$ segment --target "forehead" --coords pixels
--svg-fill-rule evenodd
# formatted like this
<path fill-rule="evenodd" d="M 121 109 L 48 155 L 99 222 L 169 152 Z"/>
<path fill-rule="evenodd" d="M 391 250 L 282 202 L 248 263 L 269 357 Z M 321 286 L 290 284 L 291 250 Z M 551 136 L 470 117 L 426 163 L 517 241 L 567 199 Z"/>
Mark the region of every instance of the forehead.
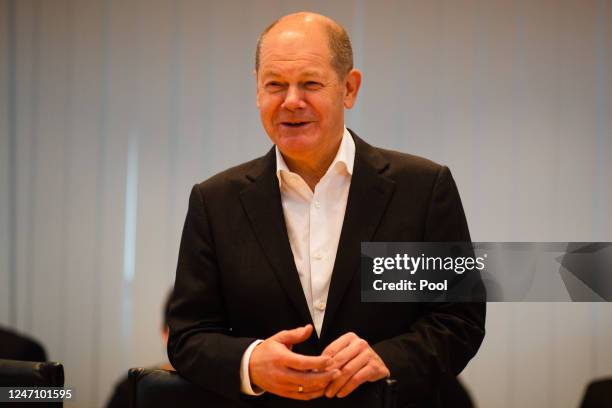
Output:
<path fill-rule="evenodd" d="M 262 74 L 277 73 L 292 71 L 298 71 L 303 74 L 324 75 L 331 69 L 331 56 L 329 48 L 327 35 L 319 30 L 300 31 L 296 30 L 278 30 L 267 34 L 262 44 L 260 52 L 260 69 Z"/>

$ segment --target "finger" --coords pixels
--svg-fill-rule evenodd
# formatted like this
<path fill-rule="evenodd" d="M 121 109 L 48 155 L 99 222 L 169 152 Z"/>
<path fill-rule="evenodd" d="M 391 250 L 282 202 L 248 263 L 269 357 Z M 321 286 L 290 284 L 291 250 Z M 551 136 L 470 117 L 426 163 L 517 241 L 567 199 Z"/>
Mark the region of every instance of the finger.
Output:
<path fill-rule="evenodd" d="M 309 400 L 322 397 L 324 394 L 324 390 L 322 390 L 311 392 L 307 392 L 305 391 L 300 393 L 295 390 L 293 391 L 285 391 L 283 390 L 279 392 L 272 392 L 283 397 L 298 400 Z"/>
<path fill-rule="evenodd" d="M 324 391 L 330 383 L 341 375 L 339 370 L 326 371 L 314 373 L 315 372 L 305 373 L 289 369 L 285 369 L 279 374 L 278 385 L 288 391 L 297 390 L 301 386 L 303 387 L 304 391 L 311 392 L 323 389 Z"/>
<path fill-rule="evenodd" d="M 342 349 L 336 353 L 333 357 L 333 361 L 332 368 L 341 368 L 349 362 L 359 354 L 367 350 L 369 347 L 368 343 L 364 340 L 359 338 L 355 338 L 352 342 Z"/>
<path fill-rule="evenodd" d="M 272 336 L 273 339 L 282 343 L 288 346 L 301 343 L 307 340 L 311 336 L 313 328 L 311 324 L 308 325 L 289 330 L 284 330 Z"/>
<path fill-rule="evenodd" d="M 328 368 L 333 362 L 333 360 L 327 356 L 308 356 L 295 353 L 287 349 L 286 352 L 282 354 L 281 361 L 282 366 L 301 371 L 313 370 L 322 371 Z"/>
<path fill-rule="evenodd" d="M 339 391 L 348 383 L 351 378 L 356 373 L 361 369 L 369 363 L 370 357 L 367 353 L 360 353 L 348 363 L 341 369 L 341 375 L 333 381 L 330 384 L 327 388 L 325 395 L 329 398 L 336 396 Z"/>
<path fill-rule="evenodd" d="M 338 392 L 336 395 L 339 399 L 345 397 L 354 391 L 358 387 L 365 382 L 372 380 L 376 371 L 372 365 L 366 365 L 356 372 Z"/>
<path fill-rule="evenodd" d="M 354 333 L 350 332 L 341 336 L 328 345 L 324 350 L 321 355 L 329 356 L 333 356 L 348 345 L 353 339 L 357 337 Z"/>

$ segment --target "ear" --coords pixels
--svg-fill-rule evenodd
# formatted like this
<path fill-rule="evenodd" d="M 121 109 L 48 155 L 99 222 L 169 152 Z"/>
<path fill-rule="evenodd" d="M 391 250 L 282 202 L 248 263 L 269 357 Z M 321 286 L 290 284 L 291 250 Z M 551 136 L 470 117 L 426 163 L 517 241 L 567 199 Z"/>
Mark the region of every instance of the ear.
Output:
<path fill-rule="evenodd" d="M 162 343 L 166 346 L 167 346 L 169 335 L 169 328 L 168 326 L 164 326 L 161 336 L 162 338 Z"/>
<path fill-rule="evenodd" d="M 347 75 L 345 79 L 345 88 L 344 105 L 346 109 L 351 109 L 355 104 L 360 87 L 362 78 L 362 75 L 360 71 L 356 69 L 352 69 Z"/>

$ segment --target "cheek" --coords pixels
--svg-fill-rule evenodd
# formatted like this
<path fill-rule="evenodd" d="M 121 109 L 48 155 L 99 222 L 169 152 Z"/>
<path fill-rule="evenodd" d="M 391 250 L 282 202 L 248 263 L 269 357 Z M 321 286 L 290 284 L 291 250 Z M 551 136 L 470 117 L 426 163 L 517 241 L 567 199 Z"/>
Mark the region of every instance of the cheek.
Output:
<path fill-rule="evenodd" d="M 272 117 L 272 114 L 273 110 L 268 103 L 260 103 L 259 108 L 259 112 L 261 120 L 266 124 L 266 122 L 270 121 Z"/>
<path fill-rule="evenodd" d="M 260 116 L 263 118 L 272 118 L 279 108 L 280 104 L 277 98 L 266 97 L 259 100 L 259 104 Z"/>
<path fill-rule="evenodd" d="M 336 104 L 331 103 L 330 104 L 328 100 L 327 103 L 319 105 L 317 108 L 317 113 L 322 123 L 323 123 L 327 126 L 331 125 L 337 121 L 342 112 L 343 108 L 339 108 Z"/>
<path fill-rule="evenodd" d="M 334 121 L 341 113 L 344 109 L 343 99 L 343 95 L 337 92 L 330 92 L 313 97 L 310 104 L 316 112 L 320 119 L 325 122 Z"/>

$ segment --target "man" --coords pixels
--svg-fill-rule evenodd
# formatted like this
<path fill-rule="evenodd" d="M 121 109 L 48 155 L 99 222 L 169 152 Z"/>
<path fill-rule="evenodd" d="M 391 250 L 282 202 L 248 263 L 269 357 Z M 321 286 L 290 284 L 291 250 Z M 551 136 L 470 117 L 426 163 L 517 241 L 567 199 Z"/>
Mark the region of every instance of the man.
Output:
<path fill-rule="evenodd" d="M 475 354 L 484 336 L 485 304 L 361 303 L 359 281 L 360 241 L 469 241 L 469 233 L 457 189 L 448 169 L 421 158 L 372 147 L 344 127 L 344 110 L 354 106 L 361 82 L 361 73 L 353 68 L 351 44 L 344 29 L 327 17 L 310 13 L 298 13 L 280 18 L 260 36 L 256 57 L 257 104 L 264 128 L 276 147 L 262 157 L 219 174 L 193 188 L 182 237 L 170 321 L 169 358 L 181 375 L 227 399 L 227 404 L 278 407 L 309 406 L 365 406 L 376 398 L 376 382 L 390 376 L 398 380 L 400 403 L 428 403 L 441 379 L 457 375 Z"/>

